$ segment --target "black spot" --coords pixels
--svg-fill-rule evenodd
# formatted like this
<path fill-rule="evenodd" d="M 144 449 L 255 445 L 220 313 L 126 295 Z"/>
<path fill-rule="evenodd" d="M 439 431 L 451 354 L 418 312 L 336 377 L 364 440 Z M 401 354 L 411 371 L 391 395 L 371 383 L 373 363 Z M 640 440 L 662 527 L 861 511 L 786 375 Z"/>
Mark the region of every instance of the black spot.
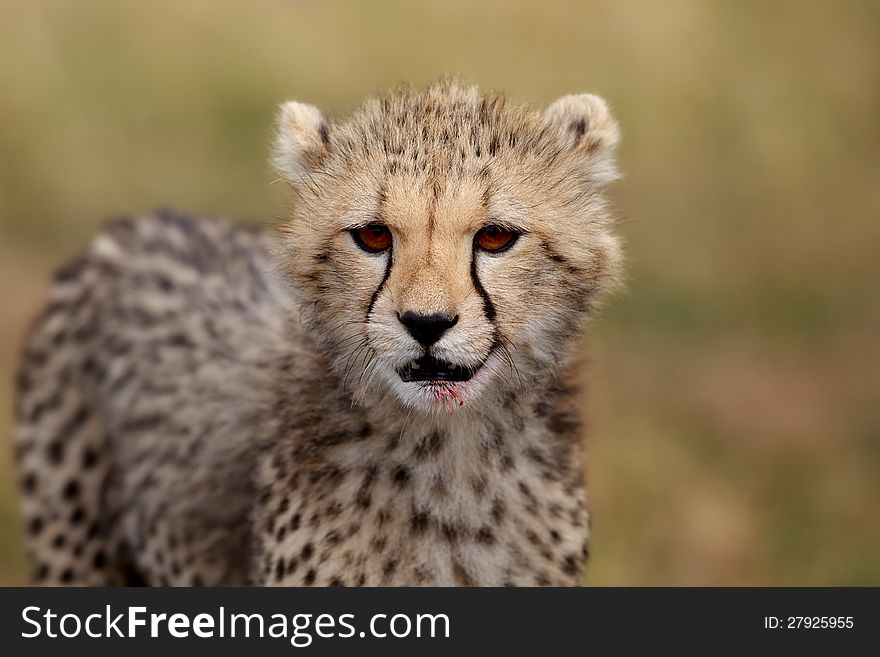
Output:
<path fill-rule="evenodd" d="M 427 513 L 419 511 L 420 512 L 414 512 L 411 519 L 411 526 L 413 533 L 420 534 L 425 532 L 429 524 L 429 518 Z"/>
<path fill-rule="evenodd" d="M 397 465 L 392 472 L 392 480 L 398 487 L 403 488 L 409 481 L 411 477 L 409 469 L 402 465 Z"/>
<path fill-rule="evenodd" d="M 314 569 L 310 569 L 307 573 L 304 579 L 304 583 L 307 585 L 311 585 L 315 582 L 316 576 L 316 572 Z"/>
<path fill-rule="evenodd" d="M 427 581 L 431 573 L 426 567 L 422 566 L 416 566 L 413 570 L 413 575 L 417 583 L 423 583 Z"/>
<path fill-rule="evenodd" d="M 164 292 L 169 292 L 173 290 L 175 286 L 173 281 L 165 276 L 158 273 L 155 277 L 155 282 L 160 289 Z"/>
<path fill-rule="evenodd" d="M 27 493 L 32 493 L 36 489 L 37 479 L 36 475 L 33 473 L 27 473 L 22 480 L 22 489 Z"/>
<path fill-rule="evenodd" d="M 48 564 L 40 564 L 36 569 L 34 575 L 35 580 L 39 581 L 43 581 L 47 579 L 49 575 L 50 569 Z"/>
<path fill-rule="evenodd" d="M 94 555 L 92 563 L 96 569 L 103 569 L 106 564 L 106 554 L 102 550 L 98 550 Z"/>
<path fill-rule="evenodd" d="M 330 148 L 329 129 L 328 125 L 325 121 L 320 124 L 319 130 L 319 134 L 322 144 L 326 148 Z"/>
<path fill-rule="evenodd" d="M 30 519 L 28 526 L 28 533 L 32 535 L 37 535 L 43 530 L 44 524 L 42 518 L 37 516 Z"/>
<path fill-rule="evenodd" d="M 447 541 L 452 542 L 456 542 L 459 538 L 460 533 L 460 529 L 453 523 L 449 523 L 443 522 L 440 527 L 441 534 Z"/>
<path fill-rule="evenodd" d="M 72 569 L 68 568 L 64 569 L 60 575 L 60 581 L 63 583 L 71 583 L 74 578 L 74 573 Z"/>
<path fill-rule="evenodd" d="M 69 480 L 65 486 L 62 493 L 64 499 L 69 500 L 74 500 L 79 497 L 80 491 L 80 486 L 78 481 L 74 480 Z"/>
<path fill-rule="evenodd" d="M 154 414 L 142 416 L 135 416 L 124 422 L 121 429 L 124 432 L 129 432 L 133 433 L 146 431 L 154 429 L 162 423 L 163 418 L 160 415 Z"/>
<path fill-rule="evenodd" d="M 47 445 L 47 458 L 52 465 L 60 465 L 63 460 L 64 454 L 64 444 L 58 440 L 54 440 Z"/>
<path fill-rule="evenodd" d="M 487 480 L 485 476 L 481 475 L 476 475 L 471 480 L 471 484 L 474 492 L 478 498 L 482 498 L 485 493 L 487 486 Z"/>
<path fill-rule="evenodd" d="M 97 451 L 91 447 L 87 447 L 84 451 L 82 457 L 82 467 L 85 469 L 90 469 L 95 466 L 99 458 L 99 455 Z"/>
<path fill-rule="evenodd" d="M 526 499 L 529 505 L 536 505 L 537 501 L 533 493 L 529 487 L 524 481 L 520 481 L 518 485 L 519 490 Z"/>
<path fill-rule="evenodd" d="M 81 524 L 85 517 L 85 510 L 81 507 L 75 508 L 70 517 L 70 523 L 75 526 Z"/>
<path fill-rule="evenodd" d="M 383 564 L 382 569 L 383 575 L 387 578 L 391 576 L 395 571 L 399 562 L 395 559 L 389 559 Z"/>
<path fill-rule="evenodd" d="M 490 528 L 486 526 L 482 526 L 478 531 L 476 535 L 477 541 L 485 545 L 491 545 L 495 543 L 495 538 L 494 534 Z"/>
<path fill-rule="evenodd" d="M 369 491 L 369 489 L 362 486 L 359 490 L 356 496 L 356 503 L 360 508 L 365 509 L 370 508 L 372 501 L 372 497 Z"/>
<path fill-rule="evenodd" d="M 55 440 L 61 440 L 70 437 L 78 431 L 87 420 L 90 414 L 89 408 L 85 406 L 81 406 L 77 410 L 68 420 L 63 426 L 60 432 L 59 437 Z"/>
<path fill-rule="evenodd" d="M 563 570 L 567 575 L 574 576 L 578 574 L 579 568 L 577 556 L 573 554 L 569 554 L 564 558 L 563 565 Z"/>
<path fill-rule="evenodd" d="M 195 346 L 194 344 L 188 336 L 182 333 L 174 333 L 167 338 L 167 344 L 174 347 L 191 348 Z"/>
<path fill-rule="evenodd" d="M 388 441 L 385 451 L 389 453 L 395 451 L 401 442 L 401 434 L 393 431 L 392 435 Z"/>
<path fill-rule="evenodd" d="M 502 521 L 506 513 L 506 506 L 502 499 L 496 498 L 493 502 L 490 513 L 494 521 L 498 523 Z"/>
<path fill-rule="evenodd" d="M 301 522 L 301 513 L 295 513 L 292 517 L 290 523 L 290 529 L 293 531 L 299 529 Z"/>
<path fill-rule="evenodd" d="M 313 556 L 314 550 L 312 543 L 306 543 L 303 547 L 301 555 L 301 559 L 304 561 L 308 561 Z"/>
<path fill-rule="evenodd" d="M 63 548 L 66 543 L 66 536 L 63 534 L 58 534 L 53 538 L 52 542 L 52 546 L 57 549 Z"/>
<path fill-rule="evenodd" d="M 52 343 L 53 347 L 58 348 L 62 346 L 67 336 L 63 330 L 55 334 L 52 338 Z"/>
<path fill-rule="evenodd" d="M 415 447 L 415 455 L 420 458 L 435 454 L 439 449 L 442 443 L 442 436 L 440 432 L 435 430 L 420 440 Z"/>
<path fill-rule="evenodd" d="M 87 266 L 88 260 L 82 256 L 73 260 L 67 264 L 56 270 L 54 277 L 54 281 L 58 283 L 64 283 L 76 279 L 85 268 Z"/>
<path fill-rule="evenodd" d="M 88 376 L 95 374 L 98 369 L 98 364 L 93 356 L 88 356 L 82 361 L 81 366 L 81 371 L 83 375 Z"/>
<path fill-rule="evenodd" d="M 575 134 L 576 139 L 580 139 L 586 132 L 587 128 L 587 122 L 585 118 L 582 118 L 577 121 L 571 123 L 570 127 L 571 131 Z"/>

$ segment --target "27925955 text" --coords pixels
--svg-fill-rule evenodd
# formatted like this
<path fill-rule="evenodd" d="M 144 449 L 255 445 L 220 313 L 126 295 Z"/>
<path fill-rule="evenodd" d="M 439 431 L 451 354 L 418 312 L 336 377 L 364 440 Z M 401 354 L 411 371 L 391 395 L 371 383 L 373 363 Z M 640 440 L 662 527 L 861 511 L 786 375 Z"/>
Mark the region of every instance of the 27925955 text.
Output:
<path fill-rule="evenodd" d="M 764 629 L 852 629 L 854 626 L 854 617 L 850 616 L 764 616 Z"/>

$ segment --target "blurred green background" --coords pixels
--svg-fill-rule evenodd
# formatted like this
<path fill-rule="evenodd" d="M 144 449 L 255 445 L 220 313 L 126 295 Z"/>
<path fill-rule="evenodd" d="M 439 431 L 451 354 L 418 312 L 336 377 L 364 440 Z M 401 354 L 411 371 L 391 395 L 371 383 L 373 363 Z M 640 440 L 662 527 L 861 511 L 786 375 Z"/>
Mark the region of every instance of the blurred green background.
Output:
<path fill-rule="evenodd" d="M 0 560 L 0 584 L 23 583 L 25 575 L 9 440 L 12 372 L 23 329 L 44 298 L 49 271 L 78 250 L 105 217 L 166 206 L 265 222 L 280 211 L 282 190 L 273 185 L 266 157 L 275 105 L 289 97 L 317 104 L 333 115 L 347 112 L 364 97 L 406 80 L 419 85 L 451 72 L 542 106 L 567 92 L 594 91 L 610 99 L 623 129 L 621 161 L 626 178 L 613 189 L 628 250 L 629 291 L 615 299 L 591 330 L 587 406 L 590 416 L 588 471 L 594 511 L 594 542 L 588 584 L 880 585 L 880 2 L 866 0 L 767 2 L 501 1 L 360 2 L 272 0 L 245 3 L 0 0 Z"/>

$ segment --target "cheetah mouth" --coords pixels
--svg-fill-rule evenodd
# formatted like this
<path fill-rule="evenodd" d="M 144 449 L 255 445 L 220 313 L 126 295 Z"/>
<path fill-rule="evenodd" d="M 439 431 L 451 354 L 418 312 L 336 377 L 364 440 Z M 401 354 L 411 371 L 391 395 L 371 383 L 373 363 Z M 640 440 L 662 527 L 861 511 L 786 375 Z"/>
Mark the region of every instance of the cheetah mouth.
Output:
<path fill-rule="evenodd" d="M 475 369 L 450 364 L 436 359 L 430 356 L 422 356 L 397 371 L 403 382 L 462 382 L 470 380 L 475 373 Z"/>

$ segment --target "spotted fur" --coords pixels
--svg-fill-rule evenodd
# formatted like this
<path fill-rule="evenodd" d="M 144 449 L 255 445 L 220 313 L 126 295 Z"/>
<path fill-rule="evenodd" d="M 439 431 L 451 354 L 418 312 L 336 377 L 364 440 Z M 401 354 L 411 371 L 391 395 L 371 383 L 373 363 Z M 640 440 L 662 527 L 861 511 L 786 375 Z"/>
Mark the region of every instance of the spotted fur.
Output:
<path fill-rule="evenodd" d="M 614 175 L 613 154 L 618 130 L 603 101 L 593 96 L 566 96 L 541 113 L 448 79 L 422 91 L 403 89 L 366 103 L 349 118 L 332 122 L 311 106 L 289 102 L 280 115 L 274 162 L 292 191 L 293 205 L 274 234 L 169 212 L 109 224 L 81 257 L 57 273 L 47 304 L 28 337 L 17 381 L 16 451 L 34 580 L 43 584 L 264 585 L 567 585 L 579 583 L 586 562 L 589 519 L 583 483 L 581 424 L 575 409 L 578 338 L 602 295 L 615 282 L 621 257 L 601 192 Z M 403 382 L 398 371 L 427 350 L 430 356 L 475 372 L 469 381 L 435 384 Z M 434 345 L 423 348 L 406 332 L 400 313 L 455 313 L 456 323 Z M 489 223 L 516 230 L 521 238 L 505 253 L 487 254 L 474 246 L 473 233 Z M 351 238 L 351 230 L 376 222 L 391 229 L 394 244 L 386 253 L 364 253 Z"/>

